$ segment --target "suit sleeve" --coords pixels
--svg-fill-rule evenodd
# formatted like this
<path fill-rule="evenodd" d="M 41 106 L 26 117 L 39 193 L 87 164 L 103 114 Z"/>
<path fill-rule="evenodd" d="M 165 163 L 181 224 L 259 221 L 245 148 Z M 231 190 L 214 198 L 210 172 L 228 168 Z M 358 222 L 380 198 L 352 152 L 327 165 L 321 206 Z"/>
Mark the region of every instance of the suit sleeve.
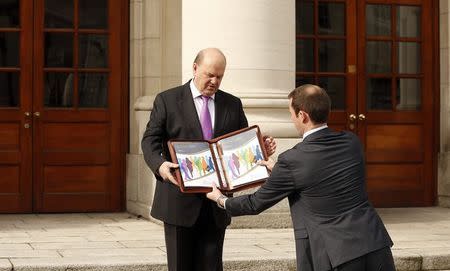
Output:
<path fill-rule="evenodd" d="M 145 132 L 144 132 L 141 144 L 144 157 L 145 161 L 154 174 L 159 175 L 158 170 L 161 164 L 165 161 L 162 155 L 163 150 L 162 145 L 166 137 L 167 137 L 165 129 L 166 119 L 166 109 L 164 101 L 161 95 L 157 95 L 153 105 L 153 109 L 151 113 L 149 122 L 147 124 Z"/>
<path fill-rule="evenodd" d="M 252 215 L 258 214 L 274 205 L 295 191 L 294 183 L 288 164 L 283 157 L 280 156 L 278 161 L 274 167 L 271 175 L 268 179 L 257 191 L 252 194 L 239 196 L 234 198 L 230 198 L 226 200 L 226 210 L 231 216 Z"/>

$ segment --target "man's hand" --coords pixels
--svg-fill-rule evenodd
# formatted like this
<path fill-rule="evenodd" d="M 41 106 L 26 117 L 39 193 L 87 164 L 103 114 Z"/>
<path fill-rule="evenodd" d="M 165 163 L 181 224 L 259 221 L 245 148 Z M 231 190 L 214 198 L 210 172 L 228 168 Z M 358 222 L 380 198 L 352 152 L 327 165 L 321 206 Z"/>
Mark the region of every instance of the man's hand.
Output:
<path fill-rule="evenodd" d="M 159 174 L 164 180 L 169 181 L 176 185 L 179 185 L 171 171 L 171 170 L 179 167 L 179 165 L 166 161 L 162 163 L 158 170 Z"/>
<path fill-rule="evenodd" d="M 269 171 L 273 171 L 272 170 L 275 164 L 275 161 L 270 158 L 267 161 L 263 160 L 258 161 L 258 164 L 264 166 L 266 166 Z"/>
<path fill-rule="evenodd" d="M 215 202 L 217 202 L 217 200 L 221 195 L 222 197 L 222 194 L 220 190 L 218 189 L 217 188 L 215 184 L 213 182 L 212 186 L 212 190 L 213 188 L 212 192 L 210 192 L 206 194 L 207 198 Z"/>
<path fill-rule="evenodd" d="M 275 153 L 276 149 L 276 143 L 273 137 L 266 135 L 263 136 L 263 137 L 265 148 L 267 152 L 267 155 L 270 156 Z"/>

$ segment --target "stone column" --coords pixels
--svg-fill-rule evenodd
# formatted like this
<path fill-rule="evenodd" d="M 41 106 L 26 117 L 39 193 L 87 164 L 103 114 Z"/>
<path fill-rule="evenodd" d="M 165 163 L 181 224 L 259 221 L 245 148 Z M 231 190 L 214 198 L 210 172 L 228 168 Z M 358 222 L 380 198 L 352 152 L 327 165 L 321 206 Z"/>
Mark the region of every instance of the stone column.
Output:
<path fill-rule="evenodd" d="M 299 140 L 296 131 L 290 120 L 287 95 L 295 86 L 295 0 L 263 0 L 253 1 L 231 0 L 194 0 L 182 6 L 182 81 L 185 82 L 192 77 L 192 63 L 198 51 L 207 47 L 216 47 L 222 50 L 227 58 L 227 65 L 221 88 L 241 98 L 250 125 L 257 124 L 261 128 L 262 132 L 274 136 L 278 144 L 277 153 L 281 152 L 294 145 Z M 284 201 L 259 216 L 234 218 L 232 227 L 280 227 L 287 226 L 291 223 L 287 201 Z"/>
<path fill-rule="evenodd" d="M 217 0 L 194 0 L 182 6 L 182 77 L 184 82 L 192 77 L 192 63 L 196 54 L 200 49 L 208 47 L 219 47 L 227 57 L 227 66 L 221 89 L 231 93 L 241 98 L 250 124 L 258 124 L 262 131 L 278 138 L 280 150 L 284 150 L 296 136 L 295 130 L 289 118 L 287 94 L 295 87 L 295 0 L 264 0 L 252 1 L 230 0 L 225 1 Z"/>
<path fill-rule="evenodd" d="M 142 136 L 149 118 L 154 98 L 159 91 L 181 84 L 181 0 L 131 0 L 130 7 L 130 94 L 130 150 L 127 156 L 127 211 L 148 218 L 153 198 L 155 183 L 154 176 L 144 161 L 140 144 Z"/>
<path fill-rule="evenodd" d="M 450 101 L 449 96 L 450 88 L 449 75 L 450 77 L 449 68 L 450 57 L 449 52 L 449 29 L 450 25 L 449 14 L 449 3 L 445 0 L 441 0 L 440 3 L 440 84 L 440 143 L 438 169 L 438 201 L 440 206 L 450 207 L 450 122 Z"/>

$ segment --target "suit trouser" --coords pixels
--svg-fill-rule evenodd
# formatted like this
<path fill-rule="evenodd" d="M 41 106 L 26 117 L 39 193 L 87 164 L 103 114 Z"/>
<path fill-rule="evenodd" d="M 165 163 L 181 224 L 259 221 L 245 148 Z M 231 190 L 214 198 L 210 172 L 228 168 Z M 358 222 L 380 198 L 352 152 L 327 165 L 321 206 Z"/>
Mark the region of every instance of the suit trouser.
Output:
<path fill-rule="evenodd" d="M 298 238 L 295 240 L 296 248 L 296 255 L 297 267 L 297 271 L 314 271 L 313 266 L 309 238 Z"/>
<path fill-rule="evenodd" d="M 392 254 L 390 247 L 386 247 L 379 250 L 371 252 L 367 254 L 355 259 L 341 265 L 334 269 L 334 271 L 396 271 L 395 267 Z"/>
<path fill-rule="evenodd" d="M 165 239 L 166 243 L 168 267 L 169 271 L 223 271 L 222 257 L 223 245 L 225 232 L 225 228 L 218 228 L 215 223 L 212 213 L 210 202 L 205 201 L 200 212 L 199 217 L 196 222 L 192 227 L 183 227 L 164 223 Z"/>

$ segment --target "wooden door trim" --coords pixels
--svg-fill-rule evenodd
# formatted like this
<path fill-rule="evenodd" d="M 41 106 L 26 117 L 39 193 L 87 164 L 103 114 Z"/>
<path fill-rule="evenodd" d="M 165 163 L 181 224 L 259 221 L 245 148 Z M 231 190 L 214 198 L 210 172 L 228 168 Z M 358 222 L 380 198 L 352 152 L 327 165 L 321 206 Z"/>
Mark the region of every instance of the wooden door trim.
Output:
<path fill-rule="evenodd" d="M 440 78 L 440 57 L 439 20 L 440 16 L 439 5 L 439 0 L 433 0 L 431 4 L 432 14 L 432 24 L 433 34 L 432 32 L 433 47 L 432 52 L 433 50 L 433 63 L 432 68 L 433 80 L 432 95 L 434 99 L 434 104 L 433 119 L 432 128 L 434 132 L 433 145 L 432 173 L 433 177 L 432 186 L 430 189 L 432 190 L 431 194 L 431 198 L 428 199 L 431 205 L 438 205 L 438 169 L 439 171 L 438 164 L 439 161 L 438 156 L 440 149 Z"/>
<path fill-rule="evenodd" d="M 127 153 L 129 153 L 129 139 L 130 129 L 129 122 L 130 112 L 129 101 L 130 97 L 129 80 L 130 73 L 129 72 L 130 63 L 129 59 L 130 41 L 130 0 L 124 0 L 122 3 L 122 7 L 123 13 L 121 25 L 122 41 L 122 65 L 123 69 L 121 74 L 122 78 L 122 100 L 122 120 L 121 122 L 123 126 L 121 127 L 122 133 L 121 148 L 121 171 L 120 178 L 122 181 L 120 184 L 121 197 L 120 202 L 119 211 L 126 211 L 126 172 L 127 168 L 126 165 Z"/>

